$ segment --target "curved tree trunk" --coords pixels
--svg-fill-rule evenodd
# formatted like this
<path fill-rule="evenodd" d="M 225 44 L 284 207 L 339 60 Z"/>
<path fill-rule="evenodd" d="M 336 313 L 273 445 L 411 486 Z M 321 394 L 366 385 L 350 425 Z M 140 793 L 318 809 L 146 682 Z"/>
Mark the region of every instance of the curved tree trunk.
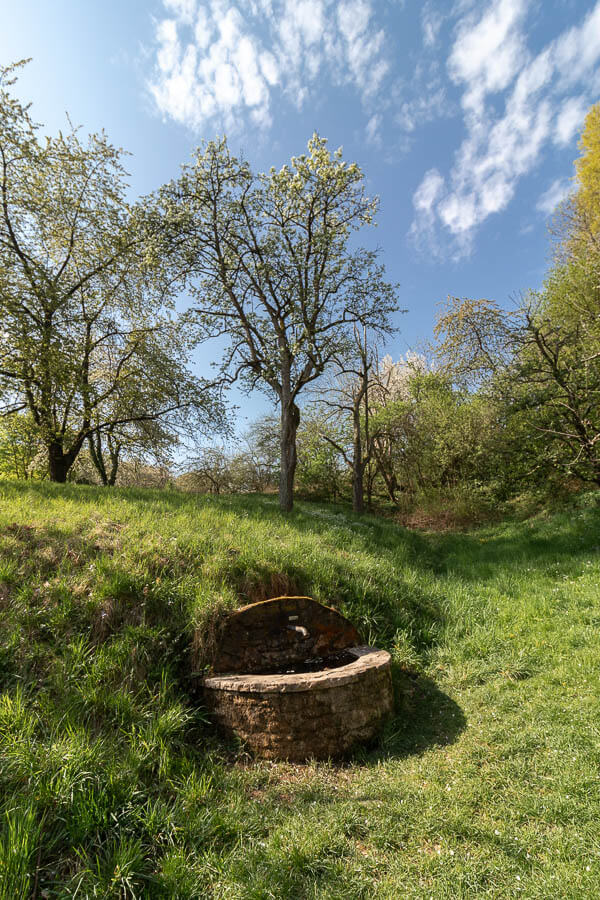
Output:
<path fill-rule="evenodd" d="M 88 441 L 91 459 L 100 477 L 102 485 L 107 486 L 108 484 L 108 479 L 102 453 L 101 439 L 100 434 L 97 432 L 89 436 Z"/>
<path fill-rule="evenodd" d="M 122 447 L 121 443 L 117 440 L 113 440 L 110 431 L 107 437 L 107 442 L 111 464 L 110 472 L 108 476 L 108 486 L 115 486 L 120 460 L 120 454 Z"/>

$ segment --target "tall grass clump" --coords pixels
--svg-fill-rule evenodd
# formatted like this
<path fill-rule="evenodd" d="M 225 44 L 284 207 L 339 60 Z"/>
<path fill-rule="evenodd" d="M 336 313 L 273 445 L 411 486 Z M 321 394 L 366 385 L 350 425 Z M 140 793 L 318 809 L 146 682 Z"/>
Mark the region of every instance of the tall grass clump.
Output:
<path fill-rule="evenodd" d="M 30 896 L 37 881 L 36 855 L 40 846 L 41 824 L 34 806 L 24 805 L 17 795 L 6 799 L 0 839 L 0 900 L 13 900 Z"/>

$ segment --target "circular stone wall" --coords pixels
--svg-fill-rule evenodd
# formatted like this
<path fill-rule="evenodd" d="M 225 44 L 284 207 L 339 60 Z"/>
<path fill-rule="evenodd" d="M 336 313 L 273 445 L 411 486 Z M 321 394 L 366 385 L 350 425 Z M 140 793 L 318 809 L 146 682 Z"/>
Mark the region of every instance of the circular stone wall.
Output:
<path fill-rule="evenodd" d="M 302 761 L 312 757 L 322 759 L 342 755 L 355 744 L 372 738 L 393 708 L 390 656 L 388 652 L 365 646 L 347 648 L 356 660 L 339 668 L 307 673 L 269 675 L 251 674 L 233 674 L 209 677 L 204 680 L 204 693 L 207 706 L 222 729 L 243 739 L 255 755 L 266 758 Z"/>

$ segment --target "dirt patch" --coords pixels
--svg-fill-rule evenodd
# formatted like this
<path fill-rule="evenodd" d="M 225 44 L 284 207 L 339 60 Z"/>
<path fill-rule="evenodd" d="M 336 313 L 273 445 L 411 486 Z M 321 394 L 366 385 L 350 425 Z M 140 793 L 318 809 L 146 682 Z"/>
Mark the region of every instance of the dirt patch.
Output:
<path fill-rule="evenodd" d="M 248 578 L 244 580 L 240 586 L 239 592 L 246 603 L 253 603 L 263 601 L 273 597 L 282 596 L 293 596 L 298 595 L 299 589 L 295 580 L 288 575 L 276 573 L 272 573 L 265 578 Z"/>
<path fill-rule="evenodd" d="M 132 605 L 131 598 L 125 597 L 121 598 L 107 597 L 101 604 L 95 614 L 92 626 L 92 640 L 96 643 L 101 643 L 114 633 L 125 625 L 139 625 L 142 617 L 142 612 L 139 606 Z"/>
<path fill-rule="evenodd" d="M 423 509 L 417 509 L 409 513 L 397 513 L 392 516 L 393 520 L 405 528 L 416 530 L 439 532 L 444 532 L 469 529 L 493 520 L 492 516 L 474 514 L 470 515 L 458 513 L 451 509 L 430 511 Z"/>
<path fill-rule="evenodd" d="M 108 522 L 99 522 L 89 533 L 88 540 L 94 551 L 105 553 L 109 555 L 113 553 L 121 547 L 120 534 L 123 527 L 120 523 Z"/>
<path fill-rule="evenodd" d="M 4 610 L 8 608 L 11 596 L 11 590 L 9 586 L 4 582 L 0 582 L 0 610 Z"/>
<path fill-rule="evenodd" d="M 19 539 L 33 539 L 35 535 L 35 527 L 17 523 L 11 523 L 5 527 L 5 533 L 13 535 Z"/>

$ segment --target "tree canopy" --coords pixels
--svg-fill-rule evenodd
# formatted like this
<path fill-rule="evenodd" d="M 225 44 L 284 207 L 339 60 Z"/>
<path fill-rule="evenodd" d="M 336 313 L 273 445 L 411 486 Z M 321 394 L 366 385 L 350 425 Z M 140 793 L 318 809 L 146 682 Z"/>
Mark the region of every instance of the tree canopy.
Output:
<path fill-rule="evenodd" d="M 120 149 L 113 147 L 102 133 L 82 139 L 77 129 L 42 138 L 26 107 L 10 91 L 20 64 L 0 72 L 0 311 L 0 394 L 6 414 L 28 409 L 46 449 L 51 480 L 63 481 L 85 442 L 105 433 L 193 408 L 206 411 L 206 420 L 216 420 L 216 404 L 205 383 L 191 377 L 184 364 L 188 346 L 174 317 L 171 298 L 165 293 L 159 266 L 147 266 L 144 232 L 138 225 L 138 212 L 126 200 L 127 182 Z"/>
<path fill-rule="evenodd" d="M 579 144 L 582 153 L 575 163 L 577 191 L 576 200 L 577 206 L 581 216 L 585 221 L 587 236 L 592 239 L 597 250 L 600 250 L 600 103 L 596 103 L 588 112 Z"/>
<path fill-rule="evenodd" d="M 307 153 L 292 159 L 290 164 L 264 174 L 254 174 L 247 162 L 232 155 L 225 139 L 201 146 L 192 164 L 184 167 L 181 177 L 158 193 L 157 212 L 165 220 L 168 249 L 174 266 L 191 287 L 201 337 L 226 336 L 229 340 L 222 367 L 231 379 L 240 377 L 249 388 L 258 387 L 273 392 L 280 407 L 281 423 L 280 505 L 283 510 L 291 510 L 296 462 L 296 436 L 300 414 L 297 400 L 304 387 L 320 377 L 332 360 L 350 344 L 352 323 L 360 322 L 380 334 L 392 331 L 390 317 L 397 308 L 395 289 L 386 282 L 375 251 L 350 248 L 351 234 L 373 220 L 378 201 L 366 197 L 362 173 L 356 164 L 343 161 L 341 149 L 331 153 L 325 140 L 315 134 L 309 142 Z"/>

